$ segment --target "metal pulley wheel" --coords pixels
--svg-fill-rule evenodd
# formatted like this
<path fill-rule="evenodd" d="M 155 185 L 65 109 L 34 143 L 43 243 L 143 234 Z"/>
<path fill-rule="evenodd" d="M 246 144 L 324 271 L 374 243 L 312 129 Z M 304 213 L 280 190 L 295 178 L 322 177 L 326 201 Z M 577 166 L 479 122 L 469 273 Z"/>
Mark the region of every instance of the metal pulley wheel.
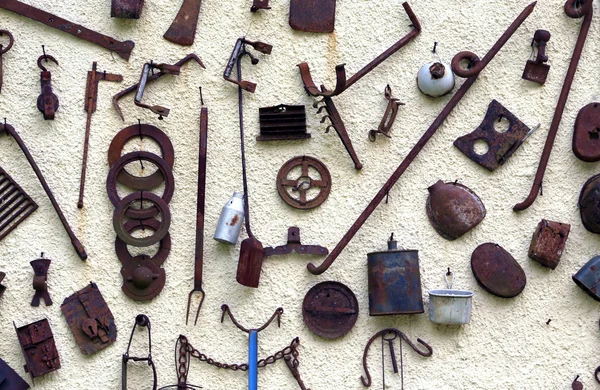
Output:
<path fill-rule="evenodd" d="M 137 247 L 145 247 L 153 245 L 162 240 L 168 233 L 171 220 L 171 214 L 167 203 L 162 199 L 153 193 L 140 191 L 126 196 L 116 207 L 113 214 L 113 227 L 119 238 L 121 238 L 126 244 Z M 125 227 L 125 217 L 131 204 L 136 201 L 148 201 L 154 204 L 163 219 L 159 222 L 159 226 L 151 237 L 137 238 L 131 235 Z"/>
<path fill-rule="evenodd" d="M 299 209 L 306 210 L 314 208 L 322 204 L 328 198 L 331 188 L 331 176 L 326 166 L 320 161 L 315 158 L 307 156 L 299 156 L 291 159 L 284 164 L 279 171 L 277 177 L 277 189 L 282 200 L 290 206 Z M 294 179 L 288 178 L 296 166 L 301 168 L 301 174 Z M 314 179 L 310 177 L 309 167 L 314 169 L 320 174 L 320 179 Z M 308 197 L 308 191 L 316 188 L 320 189 L 319 193 L 315 196 Z M 292 195 L 298 193 L 298 198 Z M 287 190 L 291 188 L 291 193 Z"/>
<path fill-rule="evenodd" d="M 124 230 L 130 234 L 136 231 L 147 228 L 155 232 L 160 228 L 160 221 L 153 218 L 142 220 L 130 220 L 124 224 Z M 159 243 L 159 248 L 157 252 L 150 260 L 158 266 L 162 265 L 170 253 L 171 247 L 171 240 L 170 235 L 168 232 Z M 127 265 L 135 258 L 130 253 L 127 247 L 127 243 L 117 236 L 115 240 L 115 251 L 119 259 L 123 265 Z"/>

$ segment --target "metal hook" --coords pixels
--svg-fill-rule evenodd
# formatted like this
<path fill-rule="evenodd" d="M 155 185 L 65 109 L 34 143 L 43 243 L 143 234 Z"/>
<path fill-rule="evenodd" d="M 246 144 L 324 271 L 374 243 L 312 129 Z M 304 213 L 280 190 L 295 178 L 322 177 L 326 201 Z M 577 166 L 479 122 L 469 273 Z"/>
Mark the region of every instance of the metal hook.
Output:
<path fill-rule="evenodd" d="M 38 58 L 37 64 L 40 69 L 44 72 L 48 72 L 47 68 L 46 67 L 42 65 L 42 60 L 46 60 L 47 63 L 49 59 L 57 65 L 59 65 L 59 62 L 52 56 L 44 53 L 43 55 Z"/>
<path fill-rule="evenodd" d="M 278 326 L 279 328 L 281 324 L 281 320 L 280 318 L 284 311 L 281 307 L 276 309 L 274 313 L 268 321 L 264 325 L 259 328 L 255 329 L 249 329 L 244 327 L 237 322 L 232 313 L 228 305 L 224 304 L 221 307 L 222 312 L 221 323 L 223 323 L 226 314 L 227 314 L 236 327 L 242 331 L 249 334 L 251 330 L 256 332 L 260 332 L 266 328 L 277 318 Z"/>

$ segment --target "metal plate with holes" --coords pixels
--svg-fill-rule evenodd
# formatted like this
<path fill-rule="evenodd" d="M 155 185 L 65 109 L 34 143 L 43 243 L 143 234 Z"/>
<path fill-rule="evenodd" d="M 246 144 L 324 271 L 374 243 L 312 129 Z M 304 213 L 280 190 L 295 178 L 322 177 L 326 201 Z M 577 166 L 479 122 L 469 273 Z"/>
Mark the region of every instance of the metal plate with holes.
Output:
<path fill-rule="evenodd" d="M 307 156 L 299 156 L 291 159 L 284 164 L 278 172 L 276 185 L 279 194 L 283 201 L 292 207 L 299 209 L 306 210 L 314 208 L 322 204 L 328 198 L 331 188 L 331 176 L 326 166 L 320 161 L 315 158 Z M 309 168 L 315 169 L 320 175 L 320 179 L 314 179 L 309 176 L 310 172 Z M 290 179 L 291 172 L 297 167 L 301 168 L 300 175 Z M 316 196 L 309 196 L 309 190 L 317 188 L 320 189 Z M 291 194 L 299 194 L 296 198 Z M 293 193 L 288 192 L 288 188 Z"/>
<path fill-rule="evenodd" d="M 318 335 L 324 338 L 331 339 L 342 337 L 350 331 L 358 318 L 359 310 L 358 302 L 353 292 L 347 286 L 338 282 L 328 281 L 317 284 L 308 291 L 304 299 L 302 309 L 304 322 L 308 328 Z"/>
<path fill-rule="evenodd" d="M 6 236 L 39 207 L 28 194 L 0 167 L 0 241 Z"/>

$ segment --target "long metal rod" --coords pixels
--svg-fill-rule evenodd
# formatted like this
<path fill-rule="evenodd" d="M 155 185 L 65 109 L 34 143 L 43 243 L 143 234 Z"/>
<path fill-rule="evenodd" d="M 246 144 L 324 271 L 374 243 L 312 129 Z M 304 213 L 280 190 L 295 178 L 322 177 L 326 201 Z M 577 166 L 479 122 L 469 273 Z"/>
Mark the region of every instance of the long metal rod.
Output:
<path fill-rule="evenodd" d="M 316 266 L 310 262 L 307 266 L 308 270 L 315 275 L 321 274 L 328 269 L 385 197 L 431 138 L 474 83 L 479 74 L 474 75 L 474 76 L 467 78 L 463 84 L 413 148 L 398 167 L 344 236 L 320 266 Z M 526 7 L 522 12 L 515 20 L 497 42 L 506 42 L 506 36 L 511 37 L 515 32 L 534 9 L 536 1 Z M 496 52 L 500 50 L 502 46 L 497 44 L 490 49 L 490 52 Z"/>
<path fill-rule="evenodd" d="M 81 172 L 80 181 L 79 197 L 77 205 L 78 208 L 83 208 L 84 202 L 85 182 L 86 178 L 87 166 L 88 155 L 90 134 L 91 128 L 91 122 L 93 113 L 90 109 L 87 113 L 86 127 L 84 141 L 84 147 L 82 161 L 82 168 Z"/>
<path fill-rule="evenodd" d="M 243 88 L 238 84 L 238 99 L 239 121 L 241 144 L 241 156 L 242 164 L 244 201 L 245 223 L 246 230 L 249 237 L 253 237 L 250 227 L 250 220 L 247 179 L 246 166 L 244 134 L 243 107 Z M 244 48 L 237 58 L 237 77 L 238 81 L 242 80 L 241 60 L 246 53 Z"/>
<path fill-rule="evenodd" d="M 581 0 L 582 5 L 578 12 L 571 14 L 568 8 L 572 8 L 578 0 L 568 0 L 565 4 L 565 13 L 572 18 L 579 18 L 583 16 L 584 18 L 569 66 L 557 104 L 554 115 L 541 157 L 533 184 L 529 194 L 523 202 L 516 204 L 513 208 L 514 211 L 522 211 L 531 206 L 536 199 L 542 188 L 543 180 L 553 146 L 562 118 L 574 78 L 590 27 L 593 16 L 592 0 Z"/>

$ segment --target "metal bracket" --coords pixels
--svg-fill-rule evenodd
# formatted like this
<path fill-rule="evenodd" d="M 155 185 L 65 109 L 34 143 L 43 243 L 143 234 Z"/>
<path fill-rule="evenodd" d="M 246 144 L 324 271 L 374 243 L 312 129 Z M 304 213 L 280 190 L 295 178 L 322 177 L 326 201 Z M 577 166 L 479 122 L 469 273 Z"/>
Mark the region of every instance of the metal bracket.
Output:
<path fill-rule="evenodd" d="M 144 64 L 138 85 L 134 101 L 137 106 L 148 109 L 158 115 L 160 120 L 169 115 L 170 109 L 159 105 L 151 106 L 141 102 L 150 74 L 155 68 L 164 74 L 179 75 L 182 66 L 165 64 L 154 64 L 150 62 L 145 64 Z"/>
<path fill-rule="evenodd" d="M 38 307 L 40 304 L 40 298 L 43 298 L 46 306 L 52 305 L 52 301 L 49 294 L 47 287 L 47 276 L 49 268 L 51 264 L 51 259 L 40 259 L 34 260 L 30 262 L 30 264 L 34 270 L 33 289 L 36 291 L 31 303 L 31 306 Z M 42 255 L 43 258 L 43 252 Z"/>
<path fill-rule="evenodd" d="M 256 88 L 256 84 L 250 81 L 236 80 L 231 77 L 234 68 L 239 58 L 244 55 L 248 55 L 251 59 L 251 63 L 254 65 L 258 64 L 259 60 L 246 50 L 246 45 L 249 45 L 259 52 L 265 54 L 270 55 L 272 51 L 273 46 L 259 41 L 250 41 L 243 38 L 238 38 L 223 74 L 224 79 L 233 83 L 239 86 L 244 90 L 254 93 Z"/>
<path fill-rule="evenodd" d="M 53 93 L 51 83 L 51 72 L 47 70 L 42 64 L 43 59 L 47 62 L 49 60 L 53 62 L 57 65 L 59 65 L 58 61 L 52 56 L 44 54 L 39 57 L 37 62 L 38 66 L 42 71 L 40 75 L 41 93 L 38 97 L 37 102 L 37 107 L 40 112 L 42 112 L 45 120 L 53 120 L 56 112 L 59 107 L 59 101 L 57 96 Z"/>
<path fill-rule="evenodd" d="M 264 257 L 290 254 L 295 252 L 301 255 L 327 255 L 329 252 L 327 248 L 317 245 L 302 245 L 300 238 L 300 229 L 297 227 L 288 227 L 288 241 L 286 245 L 275 247 L 268 247 L 264 248 Z"/>
<path fill-rule="evenodd" d="M 388 101 L 387 107 L 383 117 L 378 127 L 378 130 L 373 130 L 369 131 L 369 141 L 375 142 L 377 134 L 381 134 L 391 139 L 391 128 L 395 121 L 400 105 L 405 105 L 405 103 L 400 102 L 399 99 L 393 97 L 391 88 L 389 84 L 388 84 L 385 89 L 384 93 L 385 97 Z"/>

